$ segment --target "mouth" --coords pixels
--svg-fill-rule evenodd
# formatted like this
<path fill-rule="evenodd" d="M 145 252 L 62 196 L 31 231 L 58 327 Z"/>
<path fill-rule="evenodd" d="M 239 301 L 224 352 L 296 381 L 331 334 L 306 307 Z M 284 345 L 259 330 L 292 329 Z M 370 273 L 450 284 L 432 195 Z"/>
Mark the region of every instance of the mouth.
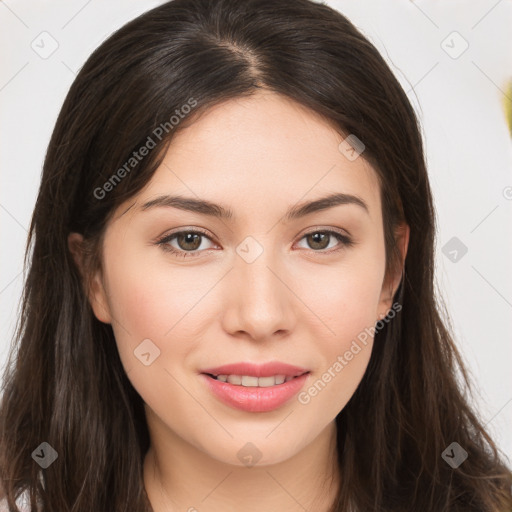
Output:
<path fill-rule="evenodd" d="M 295 376 L 287 375 L 278 375 L 263 377 L 258 377 L 250 375 L 222 374 L 217 375 L 206 373 L 204 374 L 215 380 L 237 386 L 250 387 L 267 387 L 278 386 L 300 377 L 311 372 L 307 371 Z"/>
<path fill-rule="evenodd" d="M 236 385 L 253 386 L 257 386 L 259 381 L 253 379 L 261 379 L 261 387 L 268 385 L 278 385 L 309 372 L 308 368 L 296 366 L 286 363 L 278 361 L 272 361 L 264 363 L 254 363 L 247 361 L 227 364 L 216 367 L 204 368 L 199 372 L 216 379 Z"/>
<path fill-rule="evenodd" d="M 212 395 L 225 404 L 236 409 L 252 413 L 260 413 L 273 411 L 285 405 L 307 384 L 311 371 L 306 369 L 278 362 L 272 362 L 259 365 L 248 363 L 239 363 L 226 365 L 201 371 L 200 375 L 206 387 Z"/>

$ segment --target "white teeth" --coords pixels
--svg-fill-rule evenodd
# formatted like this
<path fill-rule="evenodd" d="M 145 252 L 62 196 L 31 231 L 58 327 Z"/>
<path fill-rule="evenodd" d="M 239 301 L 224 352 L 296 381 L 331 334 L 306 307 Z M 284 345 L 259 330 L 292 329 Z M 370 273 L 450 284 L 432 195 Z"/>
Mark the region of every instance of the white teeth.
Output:
<path fill-rule="evenodd" d="M 277 384 L 279 384 L 280 383 L 276 381 L 276 377 L 272 376 L 268 377 L 261 377 L 257 379 L 258 381 L 258 386 L 261 387 L 268 387 L 273 386 Z"/>
<path fill-rule="evenodd" d="M 241 378 L 241 382 L 242 386 L 249 387 L 254 387 L 258 386 L 259 381 L 258 377 L 250 376 L 242 376 Z"/>
<path fill-rule="evenodd" d="M 227 379 L 227 382 L 231 384 L 238 385 L 242 385 L 242 376 L 234 375 L 229 375 Z"/>
<path fill-rule="evenodd" d="M 220 381 L 225 382 L 236 385 L 241 385 L 247 387 L 268 387 L 282 384 L 294 378 L 293 376 L 286 377 L 283 375 L 279 375 L 267 377 L 243 376 L 234 375 L 219 375 L 215 378 Z"/>

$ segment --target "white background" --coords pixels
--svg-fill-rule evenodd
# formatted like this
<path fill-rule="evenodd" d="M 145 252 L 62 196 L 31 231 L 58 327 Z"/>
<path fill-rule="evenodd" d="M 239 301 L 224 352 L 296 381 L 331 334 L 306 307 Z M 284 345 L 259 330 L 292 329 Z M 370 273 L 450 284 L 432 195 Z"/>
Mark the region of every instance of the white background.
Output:
<path fill-rule="evenodd" d="M 512 2 L 508 0 L 427 0 L 415 3 L 404 0 L 339 0 L 327 2 L 349 17 L 381 51 L 402 84 L 420 117 L 423 127 L 438 224 L 436 255 L 437 286 L 448 307 L 457 341 L 476 384 L 477 404 L 484 422 L 505 454 L 512 459 L 512 343 L 512 247 L 511 241 L 512 185 L 512 146 L 502 107 L 506 80 L 512 78 Z M 8 0 L 0 3 L 0 127 L 0 366 L 4 366 L 16 319 L 23 279 L 22 266 L 25 241 L 38 186 L 45 151 L 62 102 L 78 70 L 93 50 L 120 25 L 162 2 L 141 0 L 64 0 L 45 2 Z M 453 263 L 443 252 L 443 246 L 455 236 L 469 249 L 463 257 Z M 51 51 L 53 46 L 59 45 L 52 54 L 43 58 L 33 48 L 42 53 Z M 469 48 L 459 56 L 467 43 Z"/>

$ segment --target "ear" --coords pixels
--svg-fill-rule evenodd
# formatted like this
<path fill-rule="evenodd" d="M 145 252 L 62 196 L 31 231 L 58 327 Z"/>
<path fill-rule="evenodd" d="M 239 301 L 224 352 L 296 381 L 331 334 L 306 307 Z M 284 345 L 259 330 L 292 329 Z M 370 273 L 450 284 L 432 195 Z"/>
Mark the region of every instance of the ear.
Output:
<path fill-rule="evenodd" d="M 385 277 L 382 288 L 378 308 L 378 317 L 376 321 L 381 319 L 387 315 L 392 305 L 393 297 L 399 287 L 402 277 L 408 248 L 410 232 L 410 227 L 405 223 L 401 223 L 395 231 L 396 244 L 400 252 L 400 264 L 393 274 Z"/>
<path fill-rule="evenodd" d="M 102 273 L 100 268 L 94 271 L 94 275 L 89 275 L 85 263 L 84 243 L 83 236 L 78 233 L 70 233 L 68 237 L 68 248 L 82 277 L 83 282 L 86 283 L 87 297 L 95 315 L 98 320 L 107 324 L 111 323 L 111 314 L 103 281 Z"/>

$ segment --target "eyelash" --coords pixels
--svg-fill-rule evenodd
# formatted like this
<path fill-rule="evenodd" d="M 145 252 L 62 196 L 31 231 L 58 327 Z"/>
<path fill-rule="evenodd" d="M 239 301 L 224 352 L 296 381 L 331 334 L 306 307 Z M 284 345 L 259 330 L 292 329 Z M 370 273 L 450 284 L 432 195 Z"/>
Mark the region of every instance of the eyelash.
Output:
<path fill-rule="evenodd" d="M 169 235 L 165 235 L 156 241 L 156 245 L 160 245 L 162 249 L 177 256 L 185 258 L 192 257 L 197 257 L 196 255 L 203 251 L 189 251 L 179 250 L 169 245 L 169 242 L 181 234 L 199 234 L 212 241 L 206 232 L 200 230 L 192 229 L 190 230 L 185 230 L 173 233 Z M 304 234 L 300 240 L 310 235 L 318 233 L 326 234 L 334 236 L 341 243 L 339 247 L 327 250 L 317 250 L 311 249 L 313 252 L 321 254 L 332 254 L 342 249 L 351 247 L 356 244 L 351 238 L 336 231 L 330 230 L 315 230 Z"/>

